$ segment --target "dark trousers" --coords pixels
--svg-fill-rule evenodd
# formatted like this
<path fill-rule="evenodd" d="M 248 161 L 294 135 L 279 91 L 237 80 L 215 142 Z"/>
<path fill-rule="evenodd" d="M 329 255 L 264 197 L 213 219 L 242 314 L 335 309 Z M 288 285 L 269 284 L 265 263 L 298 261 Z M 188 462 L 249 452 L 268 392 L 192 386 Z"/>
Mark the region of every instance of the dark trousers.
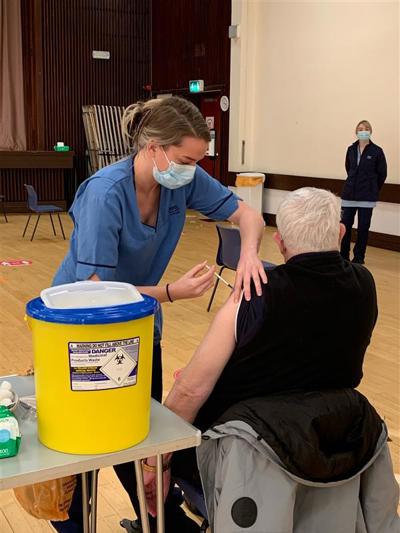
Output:
<path fill-rule="evenodd" d="M 180 501 L 170 493 L 165 504 L 165 529 L 166 533 L 195 533 L 199 532 L 199 526 L 189 518 L 180 507 Z M 82 492 L 81 481 L 79 477 L 69 512 L 69 519 L 62 522 L 52 522 L 52 526 L 60 533 L 83 533 Z M 136 514 L 140 519 L 140 511 L 136 488 L 136 480 L 134 466 L 134 462 L 114 466 L 114 469 L 121 483 L 127 492 L 130 498 Z M 152 397 L 158 401 L 162 401 L 162 369 L 161 346 L 159 344 L 154 346 L 153 353 L 152 382 Z M 152 533 L 156 533 L 156 518 L 149 517 L 150 524 Z"/>
<path fill-rule="evenodd" d="M 357 239 L 353 251 L 355 261 L 364 261 L 368 239 L 368 235 L 371 221 L 373 208 L 351 207 L 342 207 L 342 222 L 346 228 L 346 232 L 342 240 L 341 247 L 341 254 L 345 259 L 349 260 L 350 252 L 351 232 L 354 222 L 356 212 L 358 212 Z"/>

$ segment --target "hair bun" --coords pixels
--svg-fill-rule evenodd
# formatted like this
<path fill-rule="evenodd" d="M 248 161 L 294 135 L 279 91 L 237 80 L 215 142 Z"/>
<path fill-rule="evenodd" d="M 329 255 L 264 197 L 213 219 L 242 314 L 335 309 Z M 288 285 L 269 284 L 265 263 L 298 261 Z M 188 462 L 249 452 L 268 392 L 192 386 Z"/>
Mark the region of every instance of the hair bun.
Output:
<path fill-rule="evenodd" d="M 141 101 L 131 105 L 126 109 L 125 113 L 126 113 L 131 116 L 130 117 L 130 125 L 132 129 L 135 129 L 140 123 L 145 113 L 144 106 L 145 108 L 144 103 Z"/>
<path fill-rule="evenodd" d="M 186 136 L 199 138 L 209 142 L 210 134 L 206 123 L 198 108 L 189 101 L 179 97 L 172 97 L 163 99 L 152 99 L 145 102 L 140 101 L 127 107 L 121 121 L 121 127 L 126 147 L 137 151 L 143 148 L 148 142 L 155 140 L 162 146 L 177 145 L 182 142 L 182 138 Z"/>
<path fill-rule="evenodd" d="M 125 110 L 122 117 L 121 123 L 121 127 L 125 141 L 126 145 L 129 146 L 132 142 L 134 143 L 138 133 L 140 123 L 141 123 L 145 115 L 145 105 L 143 101 L 139 101 L 135 103 L 128 106 Z"/>

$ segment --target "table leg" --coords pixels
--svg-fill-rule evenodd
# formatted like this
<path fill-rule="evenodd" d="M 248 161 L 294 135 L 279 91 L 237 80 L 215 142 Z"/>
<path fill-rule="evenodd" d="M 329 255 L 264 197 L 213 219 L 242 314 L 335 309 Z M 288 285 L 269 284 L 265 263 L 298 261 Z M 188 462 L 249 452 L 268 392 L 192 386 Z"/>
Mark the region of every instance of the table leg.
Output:
<path fill-rule="evenodd" d="M 163 482 L 163 466 L 162 455 L 157 455 L 157 467 L 156 465 L 157 471 L 157 533 L 164 533 L 165 528 L 164 511 L 164 505 Z"/>
<path fill-rule="evenodd" d="M 141 518 L 141 524 L 143 533 L 150 533 L 150 529 L 147 509 L 144 486 L 143 473 L 140 459 L 135 461 L 134 461 L 136 477 L 137 485 L 137 490 L 139 502 Z"/>
<path fill-rule="evenodd" d="M 98 475 L 99 471 L 95 469 L 92 473 L 91 492 L 91 502 L 90 525 L 90 533 L 97 533 L 97 507 L 98 485 Z"/>
<path fill-rule="evenodd" d="M 81 474 L 82 484 L 82 498 L 83 520 L 83 533 L 90 533 L 89 512 L 89 492 L 88 487 L 89 483 L 88 482 L 88 472 L 86 472 Z"/>

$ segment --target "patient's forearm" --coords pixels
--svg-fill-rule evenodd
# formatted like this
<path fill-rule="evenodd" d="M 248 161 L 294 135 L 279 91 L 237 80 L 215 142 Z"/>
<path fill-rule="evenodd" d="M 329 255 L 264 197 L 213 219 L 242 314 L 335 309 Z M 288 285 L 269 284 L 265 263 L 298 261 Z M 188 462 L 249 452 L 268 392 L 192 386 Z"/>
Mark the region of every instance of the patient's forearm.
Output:
<path fill-rule="evenodd" d="M 207 398 L 209 394 L 197 394 L 176 383 L 163 404 L 179 416 L 190 423 L 194 421 L 199 410 Z"/>
<path fill-rule="evenodd" d="M 164 405 L 189 422 L 193 422 L 198 412 L 212 391 L 217 380 L 232 352 L 232 343 L 226 338 L 219 339 L 220 341 L 218 346 L 217 334 L 221 326 L 218 326 L 218 314 L 209 330 L 187 366 L 181 371 L 165 401 Z"/>

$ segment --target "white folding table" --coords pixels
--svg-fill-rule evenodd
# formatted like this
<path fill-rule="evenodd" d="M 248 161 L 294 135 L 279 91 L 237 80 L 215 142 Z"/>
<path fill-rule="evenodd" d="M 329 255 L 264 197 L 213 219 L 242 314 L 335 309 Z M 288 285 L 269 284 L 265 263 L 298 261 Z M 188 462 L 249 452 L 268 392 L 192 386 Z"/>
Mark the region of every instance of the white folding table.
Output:
<path fill-rule="evenodd" d="M 143 533 L 150 533 L 145 499 L 141 459 L 152 456 L 157 456 L 157 533 L 164 533 L 164 505 L 162 477 L 162 454 L 198 446 L 201 440 L 201 432 L 189 424 L 154 400 L 152 400 L 150 430 L 146 439 L 133 447 L 114 453 L 94 455 L 76 455 L 57 452 L 42 445 L 38 439 L 36 421 L 26 419 L 21 424 L 22 439 L 19 454 L 15 457 L 0 460 L 0 490 L 7 489 L 76 474 L 80 474 L 82 478 L 84 533 L 97 533 L 97 492 L 98 470 L 101 468 L 134 461 L 142 523 Z M 34 377 L 5 376 L 0 378 L 9 380 L 20 398 L 34 395 Z M 90 495 L 88 488 L 88 473 L 92 472 L 92 498 L 89 506 Z"/>

